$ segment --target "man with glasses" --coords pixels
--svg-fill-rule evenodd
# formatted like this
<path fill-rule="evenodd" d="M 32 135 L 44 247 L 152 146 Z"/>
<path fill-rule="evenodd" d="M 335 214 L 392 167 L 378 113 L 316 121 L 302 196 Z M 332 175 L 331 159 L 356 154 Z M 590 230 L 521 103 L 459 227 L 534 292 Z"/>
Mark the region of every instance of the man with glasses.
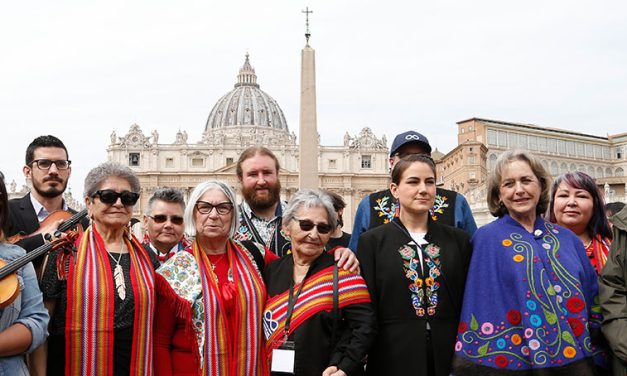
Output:
<path fill-rule="evenodd" d="M 398 205 L 389 188 L 388 189 L 370 194 L 361 200 L 356 213 L 349 248 L 356 252 L 359 237 L 363 232 L 389 222 L 398 214 Z M 437 188 L 434 207 L 430 210 L 433 220 L 462 229 L 471 235 L 476 231 L 477 227 L 467 200 L 462 194 L 441 188 Z M 410 154 L 423 154 L 430 155 L 432 150 L 426 136 L 414 131 L 407 131 L 396 136 L 390 150 L 390 172 L 396 163 L 403 157 Z"/>
<path fill-rule="evenodd" d="M 7 237 L 17 234 L 28 235 L 38 231 L 37 235 L 29 236 L 16 243 L 29 252 L 43 245 L 46 241 L 47 234 L 53 235 L 57 230 L 59 225 L 63 220 L 55 221 L 40 229 L 40 223 L 45 220 L 50 213 L 60 210 L 76 213 L 74 209 L 69 208 L 63 198 L 63 194 L 66 189 L 71 172 L 71 163 L 69 159 L 67 150 L 63 142 L 56 137 L 51 135 L 39 136 L 31 142 L 26 150 L 25 163 L 23 170 L 26 180 L 31 182 L 32 188 L 30 193 L 21 198 L 9 200 L 9 218 L 5 233 Z M 44 257 L 42 256 L 33 261 L 36 271 L 40 270 Z M 88 219 L 81 222 L 85 227 L 88 223 Z"/>
<path fill-rule="evenodd" d="M 146 249 L 156 254 L 161 265 L 176 253 L 187 248 L 190 244 L 184 236 L 184 217 L 185 203 L 183 195 L 179 190 L 172 188 L 164 188 L 156 190 L 149 200 L 143 222 L 146 233 L 143 244 Z"/>

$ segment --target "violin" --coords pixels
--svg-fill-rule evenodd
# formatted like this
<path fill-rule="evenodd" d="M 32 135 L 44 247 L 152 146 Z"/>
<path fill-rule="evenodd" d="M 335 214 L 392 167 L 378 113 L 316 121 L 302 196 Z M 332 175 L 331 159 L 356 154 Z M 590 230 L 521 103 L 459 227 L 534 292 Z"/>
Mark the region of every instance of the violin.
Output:
<path fill-rule="evenodd" d="M 9 305 L 16 299 L 20 292 L 19 283 L 16 271 L 36 258 L 45 254 L 48 252 L 71 245 L 80 234 L 80 227 L 78 231 L 72 231 L 87 214 L 86 208 L 59 225 L 58 231 L 66 233 L 67 236 L 57 239 L 51 243 L 45 244 L 26 254 L 8 263 L 0 259 L 0 308 L 4 308 Z"/>
<path fill-rule="evenodd" d="M 40 224 L 39 228 L 31 234 L 25 234 L 19 233 L 7 238 L 8 243 L 14 244 L 26 238 L 41 234 L 42 230 L 52 223 L 57 221 L 62 220 L 66 221 L 72 218 L 73 214 L 67 211 L 62 210 L 58 210 L 49 214 Z M 64 232 L 66 230 L 61 230 L 59 227 L 59 231 Z"/>

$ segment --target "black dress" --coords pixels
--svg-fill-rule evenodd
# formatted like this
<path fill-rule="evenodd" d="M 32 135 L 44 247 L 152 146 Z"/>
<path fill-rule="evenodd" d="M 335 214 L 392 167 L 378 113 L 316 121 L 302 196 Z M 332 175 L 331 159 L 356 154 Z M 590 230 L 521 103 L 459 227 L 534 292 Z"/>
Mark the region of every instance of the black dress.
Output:
<path fill-rule="evenodd" d="M 295 375 L 304 376 L 320 376 L 327 367 L 335 365 L 349 375 L 358 375 L 363 372 L 363 360 L 373 342 L 375 333 L 374 323 L 375 317 L 370 303 L 358 303 L 345 306 L 339 310 L 342 321 L 336 334 L 337 342 L 332 344 L 332 332 L 334 317 L 332 311 L 323 311 L 315 314 L 307 319 L 290 334 L 289 340 L 294 342 L 295 353 L 294 368 Z M 290 254 L 268 265 L 264 271 L 264 278 L 269 298 L 289 290 L 293 280 L 293 258 Z M 334 264 L 334 257 L 327 252 L 323 252 L 311 265 L 305 279 Z"/>
<path fill-rule="evenodd" d="M 423 261 L 421 268 L 417 246 L 399 219 L 395 218 L 393 222 L 365 232 L 360 236 L 357 254 L 363 275 L 369 288 L 373 307 L 377 316 L 378 332 L 375 343 L 368 357 L 367 375 L 405 375 L 410 374 L 448 376 L 453 355 L 458 323 L 471 251 L 468 234 L 461 230 L 429 220 L 428 229 L 425 239 L 429 244 L 422 247 Z"/>

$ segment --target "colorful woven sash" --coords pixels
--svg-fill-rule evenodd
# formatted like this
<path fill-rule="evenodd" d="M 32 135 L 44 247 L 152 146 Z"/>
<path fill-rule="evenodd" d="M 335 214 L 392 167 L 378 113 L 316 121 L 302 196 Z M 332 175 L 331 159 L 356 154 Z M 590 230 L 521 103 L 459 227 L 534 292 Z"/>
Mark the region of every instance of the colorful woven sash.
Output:
<path fill-rule="evenodd" d="M 333 307 L 333 266 L 329 266 L 306 279 L 302 290 L 295 304 L 290 325 L 291 333 L 310 317 L 321 311 L 331 311 Z M 268 300 L 264 314 L 264 330 L 266 335 L 268 352 L 281 346 L 285 339 L 284 332 L 287 311 L 289 290 L 277 295 Z M 370 302 L 370 296 L 365 282 L 361 276 L 340 269 L 338 282 L 339 308 L 354 304 Z"/>
<path fill-rule="evenodd" d="M 75 258 L 75 262 L 71 262 L 67 284 L 66 343 L 66 375 L 113 375 L 114 325 L 114 302 L 115 290 L 108 255 L 103 242 L 93 225 L 83 233 Z M 125 235 L 126 246 L 130 255 L 130 275 L 134 296 L 134 317 L 132 350 L 130 369 L 132 375 L 151 375 L 153 362 L 152 351 L 152 331 L 154 307 L 154 270 L 147 252 L 133 236 L 130 241 Z"/>
<path fill-rule="evenodd" d="M 259 375 L 267 375 L 267 367 L 263 338 L 261 317 L 266 294 L 262 278 L 253 261 L 251 256 L 239 242 L 229 241 L 227 245 L 229 268 L 232 274 L 236 292 L 236 298 L 235 308 L 228 320 L 234 320 L 236 338 L 229 338 L 226 315 L 216 276 L 213 271 L 207 256 L 194 240 L 193 247 L 193 254 L 198 263 L 200 271 L 205 318 L 205 341 L 201 374 L 214 376 Z"/>
<path fill-rule="evenodd" d="M 593 266 L 598 275 L 605 264 L 606 264 L 609 252 L 610 242 L 608 239 L 602 239 L 598 236 L 593 238 L 591 244 L 586 250 Z"/>

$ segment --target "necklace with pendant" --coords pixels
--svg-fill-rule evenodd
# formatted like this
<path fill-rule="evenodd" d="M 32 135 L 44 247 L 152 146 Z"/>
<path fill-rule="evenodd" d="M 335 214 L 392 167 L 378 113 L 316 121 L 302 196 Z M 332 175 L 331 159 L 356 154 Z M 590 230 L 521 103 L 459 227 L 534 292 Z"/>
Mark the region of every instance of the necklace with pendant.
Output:
<path fill-rule="evenodd" d="M 123 269 L 120 263 L 123 254 L 119 252 L 119 256 L 117 260 L 113 257 L 111 253 L 107 250 L 108 254 L 115 263 L 116 264 L 114 269 L 113 276 L 117 293 L 121 300 L 125 300 L 126 294 L 126 289 L 125 285 Z"/>
<path fill-rule="evenodd" d="M 213 271 L 215 271 L 215 269 L 219 262 L 225 257 L 226 253 L 225 253 L 221 255 L 222 256 L 218 258 L 214 261 L 210 260 L 209 259 L 212 270 Z"/>

